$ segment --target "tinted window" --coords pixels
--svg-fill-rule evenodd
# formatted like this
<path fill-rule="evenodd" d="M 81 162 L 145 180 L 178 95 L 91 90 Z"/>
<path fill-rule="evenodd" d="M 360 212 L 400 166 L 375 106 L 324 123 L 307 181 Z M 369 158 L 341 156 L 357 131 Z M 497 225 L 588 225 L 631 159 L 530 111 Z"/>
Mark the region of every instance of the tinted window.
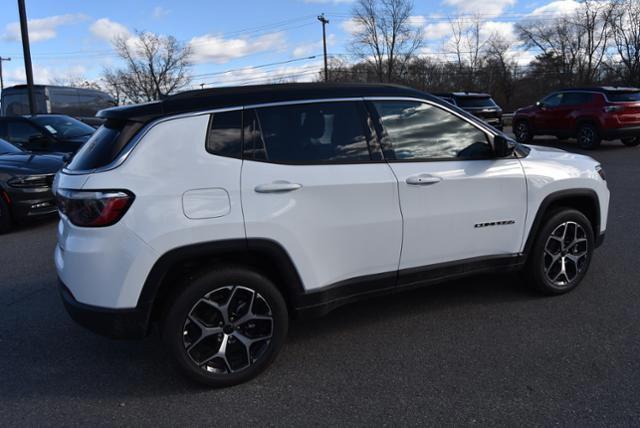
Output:
<path fill-rule="evenodd" d="M 78 103 L 78 97 L 75 89 L 67 88 L 49 88 L 49 100 L 50 98 L 52 112 L 72 115 L 76 114 Z"/>
<path fill-rule="evenodd" d="M 242 152 L 242 110 L 219 113 L 214 113 L 211 118 L 209 131 L 206 146 L 208 152 L 218 155 L 237 158 L 241 158 Z"/>
<path fill-rule="evenodd" d="M 592 94 L 584 92 L 576 92 L 572 93 L 564 93 L 562 99 L 561 105 L 578 105 L 585 104 L 590 102 L 592 98 Z"/>
<path fill-rule="evenodd" d="M 392 101 L 374 103 L 386 132 L 385 139 L 390 140 L 396 159 L 401 160 L 469 159 L 490 157 L 492 151 L 485 133 L 458 117 L 440 108 L 423 103 L 415 102 Z"/>
<path fill-rule="evenodd" d="M 615 102 L 636 101 L 640 101 L 640 92 L 612 92 L 605 94 L 610 101 Z"/>
<path fill-rule="evenodd" d="M 95 130 L 95 129 L 73 118 L 65 116 L 38 116 L 32 118 L 33 122 L 34 122 L 48 130 L 53 136 L 64 138 L 74 138 L 82 136 L 91 135 Z"/>
<path fill-rule="evenodd" d="M 127 124 L 107 122 L 100 127 L 82 147 L 74 157 L 72 162 L 66 167 L 71 170 L 90 170 L 103 167 L 108 165 L 115 160 L 122 150 L 131 139 L 141 128 L 143 124 L 136 122 L 127 122 Z"/>
<path fill-rule="evenodd" d="M 15 146 L 1 139 L 0 140 L 0 154 L 11 153 L 18 153 L 22 152 L 22 150 Z"/>
<path fill-rule="evenodd" d="M 11 120 L 7 122 L 7 138 L 10 142 L 15 143 L 27 143 L 30 137 L 37 136 L 41 136 L 42 132 L 32 125 L 25 121 L 21 120 Z"/>
<path fill-rule="evenodd" d="M 542 101 L 545 107 L 555 107 L 560 105 L 562 101 L 564 94 L 560 93 L 558 94 L 554 94 L 547 97 Z"/>
<path fill-rule="evenodd" d="M 456 104 L 462 108 L 492 108 L 497 106 L 493 100 L 489 97 L 456 97 Z"/>
<path fill-rule="evenodd" d="M 10 93 L 3 93 L 2 100 L 2 111 L 5 116 L 17 116 L 30 114 L 27 92 L 27 89 L 12 89 Z M 36 113 L 47 113 L 43 94 L 41 90 L 34 90 L 34 96 L 36 104 Z M 6 89 L 5 92 L 9 92 Z"/>
<path fill-rule="evenodd" d="M 366 161 L 371 159 L 365 129 L 365 113 L 361 104 L 348 102 L 305 104 L 257 109 L 256 113 L 265 151 L 265 157 L 267 161 L 290 163 L 314 163 Z"/>

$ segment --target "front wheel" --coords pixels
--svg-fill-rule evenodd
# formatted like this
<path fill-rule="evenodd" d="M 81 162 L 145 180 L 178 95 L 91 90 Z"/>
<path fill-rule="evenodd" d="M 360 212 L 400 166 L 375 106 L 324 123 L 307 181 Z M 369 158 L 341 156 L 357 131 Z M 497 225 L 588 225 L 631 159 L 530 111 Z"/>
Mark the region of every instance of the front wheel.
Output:
<path fill-rule="evenodd" d="M 626 137 L 621 139 L 624 145 L 631 147 L 634 147 L 640 145 L 640 137 Z"/>
<path fill-rule="evenodd" d="M 163 336 L 179 369 L 190 378 L 213 387 L 223 387 L 238 384 L 254 378 L 272 363 L 282 346 L 286 337 L 288 325 L 287 307 L 282 296 L 273 283 L 258 273 L 241 268 L 224 268 L 205 272 L 190 280 L 184 289 L 171 304 L 164 321 Z"/>
<path fill-rule="evenodd" d="M 525 270 L 525 278 L 532 287 L 546 294 L 563 294 L 573 289 L 582 281 L 589 267 L 594 247 L 594 233 L 589 219 L 579 211 L 567 208 L 557 211 L 549 216 L 541 228 L 533 246 L 530 251 Z"/>

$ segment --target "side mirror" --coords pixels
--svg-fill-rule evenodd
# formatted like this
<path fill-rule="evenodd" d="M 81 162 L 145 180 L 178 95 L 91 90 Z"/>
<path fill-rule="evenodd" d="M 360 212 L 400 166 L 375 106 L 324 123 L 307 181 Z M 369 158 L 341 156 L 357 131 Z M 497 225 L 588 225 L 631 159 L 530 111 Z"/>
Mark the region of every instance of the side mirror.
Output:
<path fill-rule="evenodd" d="M 541 101 L 537 101 L 536 104 L 537 107 L 541 109 L 544 109 L 545 108 L 545 104 Z"/>
<path fill-rule="evenodd" d="M 503 136 L 501 135 L 496 135 L 493 140 L 494 154 L 496 157 L 501 158 L 508 157 L 512 155 L 515 149 L 515 144 Z"/>

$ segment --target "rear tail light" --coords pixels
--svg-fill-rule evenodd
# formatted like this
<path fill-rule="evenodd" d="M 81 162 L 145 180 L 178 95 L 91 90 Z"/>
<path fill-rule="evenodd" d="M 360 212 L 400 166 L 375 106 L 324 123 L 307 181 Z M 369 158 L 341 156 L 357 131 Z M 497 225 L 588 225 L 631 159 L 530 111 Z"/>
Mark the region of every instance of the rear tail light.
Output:
<path fill-rule="evenodd" d="M 128 191 L 118 190 L 84 191 L 64 189 L 58 189 L 56 194 L 59 211 L 68 218 L 70 222 L 77 226 L 86 227 L 102 227 L 112 225 L 119 221 L 124 215 L 134 200 L 134 195 Z"/>
<path fill-rule="evenodd" d="M 625 108 L 625 106 L 619 105 L 608 105 L 603 108 L 604 112 L 608 113 L 617 112 L 623 111 Z"/>

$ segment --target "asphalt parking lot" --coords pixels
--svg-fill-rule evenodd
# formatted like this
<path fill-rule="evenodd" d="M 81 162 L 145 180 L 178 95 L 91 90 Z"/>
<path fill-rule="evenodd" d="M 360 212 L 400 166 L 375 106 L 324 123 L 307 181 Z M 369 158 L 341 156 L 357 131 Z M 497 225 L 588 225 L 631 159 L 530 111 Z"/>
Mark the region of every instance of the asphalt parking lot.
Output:
<path fill-rule="evenodd" d="M 588 153 L 604 165 L 612 195 L 606 241 L 595 255 L 590 272 L 580 287 L 568 295 L 546 299 L 526 290 L 516 275 L 478 277 L 346 306 L 321 319 L 293 322 L 287 343 L 276 363 L 264 374 L 250 383 L 223 390 L 208 390 L 188 382 L 171 367 L 156 334 L 141 342 L 119 342 L 99 337 L 75 325 L 66 315 L 57 293 L 52 254 L 55 243 L 55 221 L 26 226 L 0 239 L 0 425 L 208 425 L 233 426 L 251 423 L 263 425 L 538 425 L 616 426 L 640 424 L 640 174 L 640 148 L 628 148 L 619 143 L 604 143 L 600 150 Z M 552 139 L 540 142 L 579 152 L 575 143 L 559 143 Z"/>

